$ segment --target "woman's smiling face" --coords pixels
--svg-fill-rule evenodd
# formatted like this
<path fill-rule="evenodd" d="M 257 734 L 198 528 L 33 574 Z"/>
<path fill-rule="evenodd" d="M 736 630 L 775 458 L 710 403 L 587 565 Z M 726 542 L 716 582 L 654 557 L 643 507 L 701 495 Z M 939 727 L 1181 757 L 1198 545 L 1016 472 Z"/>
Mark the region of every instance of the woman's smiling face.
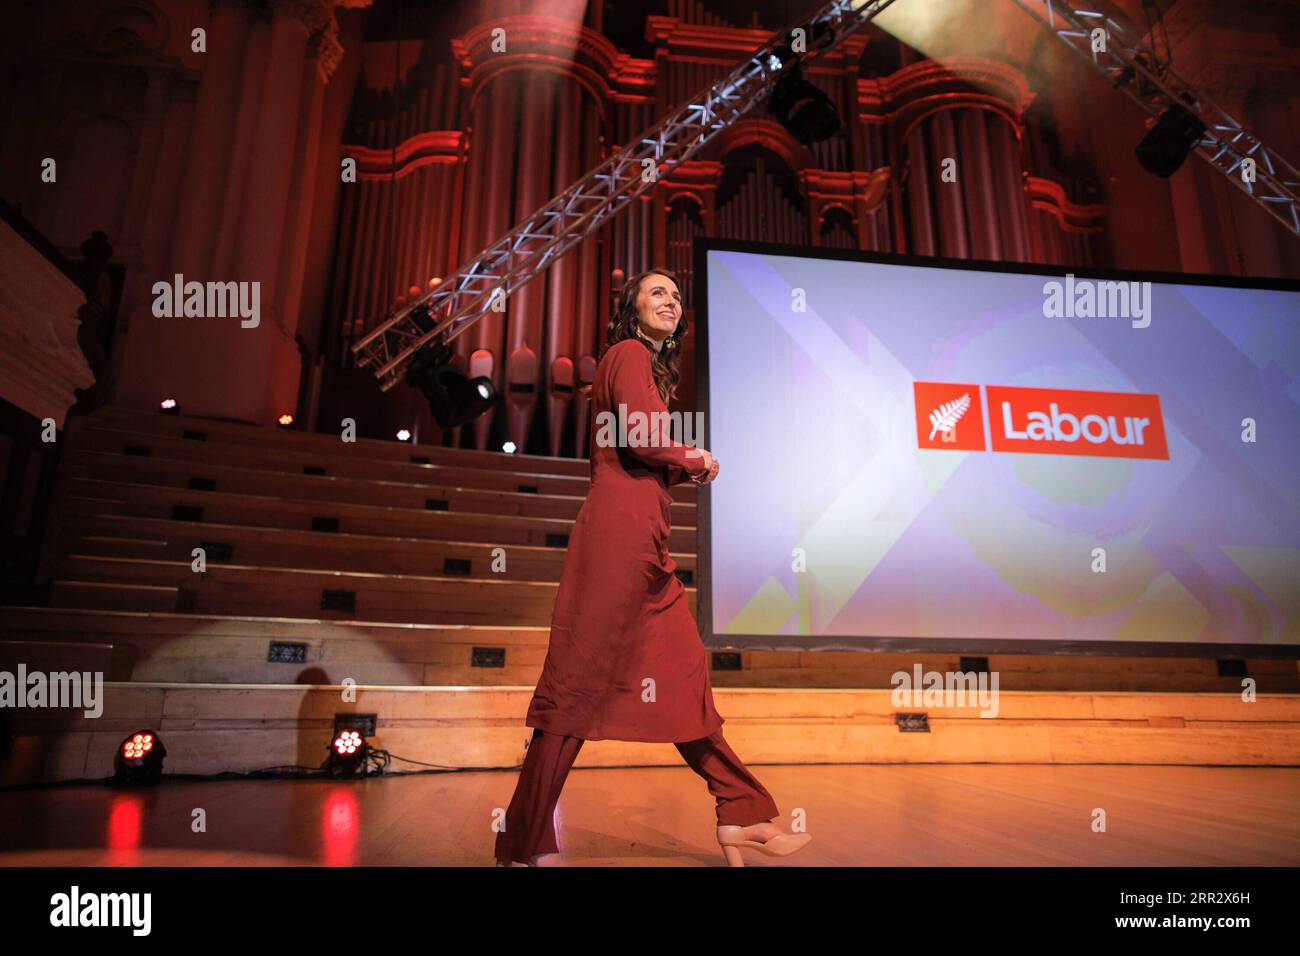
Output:
<path fill-rule="evenodd" d="M 682 313 L 681 295 L 675 282 L 663 274 L 651 273 L 642 280 L 636 299 L 637 318 L 640 331 L 648 337 L 661 342 L 675 331 Z"/>

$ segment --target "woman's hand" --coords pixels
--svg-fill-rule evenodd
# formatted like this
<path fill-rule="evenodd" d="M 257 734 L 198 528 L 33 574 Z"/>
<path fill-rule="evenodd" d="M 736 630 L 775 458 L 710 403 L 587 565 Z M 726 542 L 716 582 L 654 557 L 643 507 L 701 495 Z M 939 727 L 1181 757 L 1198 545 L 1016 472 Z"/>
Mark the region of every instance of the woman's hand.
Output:
<path fill-rule="evenodd" d="M 706 484 L 715 479 L 718 473 L 719 467 L 718 463 L 707 449 L 699 448 L 698 451 L 702 454 L 707 470 L 698 476 L 692 476 L 692 481 L 698 484 Z"/>
<path fill-rule="evenodd" d="M 692 447 L 686 451 L 687 458 L 702 458 L 704 469 L 699 475 L 690 474 L 691 469 L 686 469 L 692 480 L 697 483 L 708 474 L 712 467 L 714 460 L 711 454 L 708 450 L 701 447 Z"/>

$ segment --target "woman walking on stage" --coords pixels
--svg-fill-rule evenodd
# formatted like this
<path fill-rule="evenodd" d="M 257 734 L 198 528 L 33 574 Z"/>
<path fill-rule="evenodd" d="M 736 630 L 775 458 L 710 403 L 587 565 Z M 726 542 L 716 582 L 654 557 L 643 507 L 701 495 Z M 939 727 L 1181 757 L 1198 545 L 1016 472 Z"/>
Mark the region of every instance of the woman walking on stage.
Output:
<path fill-rule="evenodd" d="M 772 797 L 727 745 L 714 704 L 706 654 L 668 549 L 671 497 L 667 486 L 689 479 L 701 485 L 714 480 L 720 468 L 708 451 L 673 442 L 658 428 L 637 430 L 638 412 L 647 424 L 664 421 L 678 381 L 681 346 L 686 327 L 678 285 L 671 271 L 654 270 L 631 278 L 624 286 L 607 335 L 609 345 L 592 382 L 591 486 L 572 531 L 553 615 L 548 652 L 525 722 L 535 730 L 494 852 L 499 865 L 536 864 L 536 856 L 559 852 L 552 816 L 565 779 L 584 741 L 608 739 L 674 743 L 692 770 L 705 779 L 716 803 L 718 841 L 730 866 L 743 866 L 741 846 L 784 857 L 807 844 L 809 834 L 786 834 L 770 821 L 780 813 Z M 597 427 L 610 417 L 627 420 L 627 448 L 608 438 L 623 429 Z"/>

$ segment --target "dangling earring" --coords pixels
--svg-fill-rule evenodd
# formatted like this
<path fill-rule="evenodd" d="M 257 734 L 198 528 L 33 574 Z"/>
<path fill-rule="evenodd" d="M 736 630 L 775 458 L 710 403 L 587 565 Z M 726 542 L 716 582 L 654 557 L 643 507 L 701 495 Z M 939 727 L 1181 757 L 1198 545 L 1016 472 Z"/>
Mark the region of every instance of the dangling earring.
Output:
<path fill-rule="evenodd" d="M 664 348 L 669 349 L 674 347 L 675 338 L 670 336 L 665 340 L 664 344 Z"/>

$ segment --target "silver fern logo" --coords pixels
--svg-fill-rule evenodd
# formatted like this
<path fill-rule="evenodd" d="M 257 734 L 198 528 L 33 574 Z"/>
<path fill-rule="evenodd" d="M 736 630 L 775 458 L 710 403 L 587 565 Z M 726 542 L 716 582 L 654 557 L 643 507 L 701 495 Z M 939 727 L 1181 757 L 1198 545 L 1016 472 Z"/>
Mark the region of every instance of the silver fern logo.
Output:
<path fill-rule="evenodd" d="M 958 422 L 971 406 L 970 394 L 966 393 L 956 399 L 941 404 L 928 415 L 932 428 L 928 439 L 933 441 L 936 433 L 942 432 L 945 437 L 951 435 Z"/>

